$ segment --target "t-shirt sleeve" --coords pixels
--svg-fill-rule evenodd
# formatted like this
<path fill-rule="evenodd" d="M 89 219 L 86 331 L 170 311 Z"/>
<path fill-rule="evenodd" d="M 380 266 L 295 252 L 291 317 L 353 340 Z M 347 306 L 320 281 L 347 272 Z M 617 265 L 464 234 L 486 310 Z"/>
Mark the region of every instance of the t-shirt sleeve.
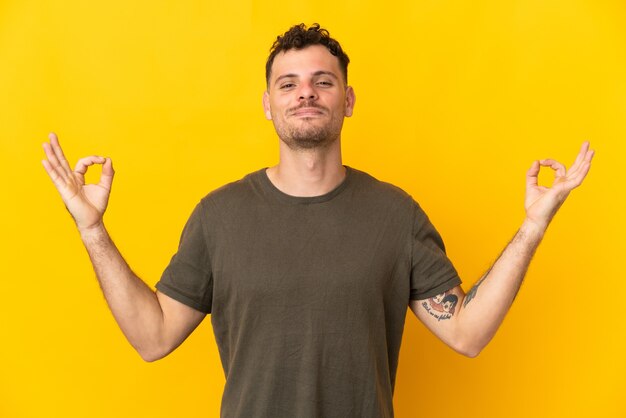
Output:
<path fill-rule="evenodd" d="M 414 221 L 412 237 L 412 250 L 411 285 L 410 300 L 417 300 L 426 299 L 442 293 L 462 283 L 457 272 L 445 252 L 445 247 L 441 237 L 424 212 L 414 201 Z"/>
<path fill-rule="evenodd" d="M 172 258 L 155 287 L 162 293 L 190 307 L 207 314 L 211 312 L 213 284 L 210 260 L 202 216 L 203 210 L 202 203 L 199 203 L 194 210 L 184 228 L 180 240 L 177 252 Z"/>

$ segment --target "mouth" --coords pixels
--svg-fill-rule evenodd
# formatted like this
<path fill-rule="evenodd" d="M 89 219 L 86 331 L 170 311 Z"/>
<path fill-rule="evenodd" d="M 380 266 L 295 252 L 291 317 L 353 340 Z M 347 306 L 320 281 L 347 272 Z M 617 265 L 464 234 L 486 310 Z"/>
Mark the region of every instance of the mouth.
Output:
<path fill-rule="evenodd" d="M 301 108 L 296 110 L 291 113 L 292 116 L 299 117 L 311 117 L 320 116 L 324 114 L 324 112 L 320 109 L 318 108 L 306 107 L 305 108 Z"/>

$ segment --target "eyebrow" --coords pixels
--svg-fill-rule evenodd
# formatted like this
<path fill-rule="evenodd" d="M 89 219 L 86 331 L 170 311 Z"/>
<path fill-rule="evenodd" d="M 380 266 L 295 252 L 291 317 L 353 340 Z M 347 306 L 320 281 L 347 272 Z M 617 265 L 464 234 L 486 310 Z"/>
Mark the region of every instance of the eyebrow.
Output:
<path fill-rule="evenodd" d="M 311 74 L 314 76 L 327 75 L 332 77 L 337 80 L 339 80 L 338 79 L 337 75 L 329 71 L 319 70 Z M 287 78 L 297 78 L 298 76 L 297 74 L 293 73 L 288 73 L 290 74 L 285 74 L 278 77 L 274 82 L 274 84 L 278 83 L 281 80 Z"/>

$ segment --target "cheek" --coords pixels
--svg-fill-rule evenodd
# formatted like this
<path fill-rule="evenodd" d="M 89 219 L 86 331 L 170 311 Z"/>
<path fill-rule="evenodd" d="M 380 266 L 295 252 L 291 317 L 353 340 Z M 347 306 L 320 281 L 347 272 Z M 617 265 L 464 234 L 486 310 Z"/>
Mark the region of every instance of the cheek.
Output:
<path fill-rule="evenodd" d="M 290 108 L 290 102 L 289 98 L 278 98 L 269 103 L 273 114 L 281 114 L 285 112 L 286 110 Z"/>

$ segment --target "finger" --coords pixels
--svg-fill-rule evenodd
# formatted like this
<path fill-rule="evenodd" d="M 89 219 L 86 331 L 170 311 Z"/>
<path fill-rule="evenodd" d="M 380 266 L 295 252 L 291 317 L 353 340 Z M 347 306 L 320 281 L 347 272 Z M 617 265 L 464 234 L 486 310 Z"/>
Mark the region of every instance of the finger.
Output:
<path fill-rule="evenodd" d="M 527 187 L 537 187 L 538 185 L 538 175 L 540 170 L 540 166 L 539 162 L 535 160 L 527 172 L 526 179 L 526 183 Z"/>
<path fill-rule="evenodd" d="M 582 163 L 583 159 L 584 160 L 588 150 L 589 150 L 589 141 L 584 141 L 574 163 L 572 164 L 572 168 Z"/>
<path fill-rule="evenodd" d="M 593 157 L 593 151 L 588 151 L 588 157 L 586 156 L 584 160 L 574 176 L 572 176 L 568 182 L 572 189 L 579 186 L 583 181 L 586 177 L 590 169 L 591 165 L 591 160 Z"/>
<path fill-rule="evenodd" d="M 42 163 L 47 173 L 51 179 L 56 188 L 59 190 L 64 187 L 66 183 L 64 179 L 61 177 L 59 175 L 55 169 L 48 160 L 42 160 Z"/>
<path fill-rule="evenodd" d="M 590 164 L 593 158 L 594 154 L 594 150 L 589 150 L 588 147 L 584 149 L 585 153 L 583 154 L 579 154 L 575 163 L 567 172 L 567 176 L 571 178 L 578 177 L 580 169 L 586 164 Z M 587 168 L 587 172 L 588 170 L 590 168 Z M 584 174 L 583 177 L 584 179 Z"/>
<path fill-rule="evenodd" d="M 580 150 L 574 162 L 571 166 L 567 173 L 572 172 L 577 170 L 585 159 L 589 149 L 589 142 L 585 141 L 581 146 Z"/>
<path fill-rule="evenodd" d="M 85 175 L 87 171 L 89 166 L 96 164 L 102 164 L 106 161 L 104 157 L 96 156 L 90 156 L 79 159 L 75 167 L 74 172 L 75 172 L 83 176 Z"/>
<path fill-rule="evenodd" d="M 556 174 L 557 178 L 561 178 L 566 176 L 566 170 L 565 166 L 561 163 L 555 160 L 551 159 L 545 159 L 540 161 L 541 166 L 544 166 L 549 167 L 556 171 Z"/>
<path fill-rule="evenodd" d="M 68 161 L 65 157 L 59 142 L 56 134 L 53 132 L 49 134 L 50 143 L 55 154 L 61 166 L 67 172 L 68 176 L 71 171 Z"/>
<path fill-rule="evenodd" d="M 52 168 L 61 179 L 66 182 L 69 180 L 68 174 L 62 167 L 59 162 L 57 157 L 49 143 L 44 143 L 43 148 L 49 163 L 50 163 L 50 168 Z"/>
<path fill-rule="evenodd" d="M 111 158 L 106 158 L 104 162 L 100 179 L 99 185 L 107 189 L 107 190 L 111 190 L 114 173 L 112 162 Z"/>

